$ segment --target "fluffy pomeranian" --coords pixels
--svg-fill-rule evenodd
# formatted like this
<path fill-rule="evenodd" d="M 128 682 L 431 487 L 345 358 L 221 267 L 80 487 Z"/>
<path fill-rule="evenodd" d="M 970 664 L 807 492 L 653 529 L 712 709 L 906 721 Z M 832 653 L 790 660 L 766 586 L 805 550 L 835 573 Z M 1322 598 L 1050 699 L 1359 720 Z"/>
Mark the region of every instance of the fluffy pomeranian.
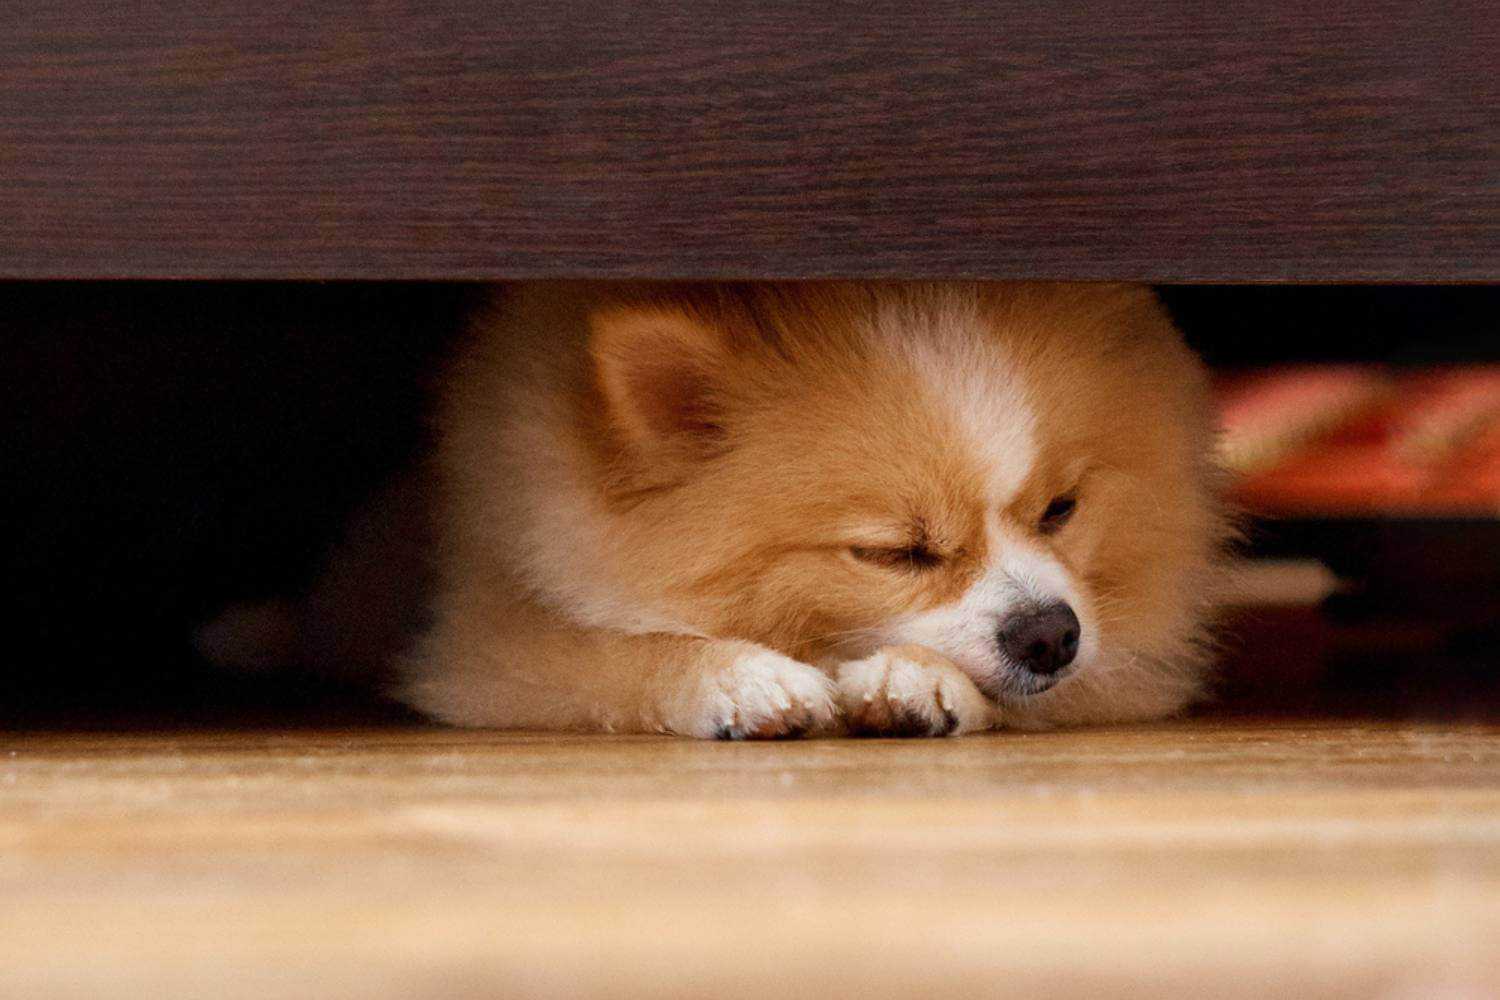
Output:
<path fill-rule="evenodd" d="M 704 738 L 771 738 L 834 732 L 944 736 L 986 729 L 1153 718 L 1179 711 L 1201 690 L 1207 659 L 1206 626 L 1227 526 L 1217 496 L 1206 376 L 1149 290 L 1135 285 L 822 282 L 774 284 L 526 284 L 496 293 L 449 375 L 439 414 L 436 574 L 428 626 L 400 661 L 400 697 L 437 719 L 468 726 L 671 733 Z"/>

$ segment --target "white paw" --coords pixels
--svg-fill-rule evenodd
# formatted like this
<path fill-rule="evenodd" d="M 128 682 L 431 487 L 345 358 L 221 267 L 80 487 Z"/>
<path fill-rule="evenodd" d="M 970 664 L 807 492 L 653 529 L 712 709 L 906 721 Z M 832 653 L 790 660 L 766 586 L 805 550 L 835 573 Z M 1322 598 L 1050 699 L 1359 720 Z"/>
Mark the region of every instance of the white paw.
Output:
<path fill-rule="evenodd" d="M 668 728 L 685 735 L 722 739 L 763 739 L 786 738 L 828 731 L 836 727 L 837 711 L 834 682 L 819 670 L 771 651 L 747 645 L 726 664 L 703 675 L 675 725 L 669 722 Z"/>
<path fill-rule="evenodd" d="M 992 728 L 996 721 L 996 710 L 964 672 L 938 654 L 919 646 L 883 648 L 865 659 L 843 663 L 838 670 L 838 698 L 848 729 L 856 735 L 945 736 Z"/>

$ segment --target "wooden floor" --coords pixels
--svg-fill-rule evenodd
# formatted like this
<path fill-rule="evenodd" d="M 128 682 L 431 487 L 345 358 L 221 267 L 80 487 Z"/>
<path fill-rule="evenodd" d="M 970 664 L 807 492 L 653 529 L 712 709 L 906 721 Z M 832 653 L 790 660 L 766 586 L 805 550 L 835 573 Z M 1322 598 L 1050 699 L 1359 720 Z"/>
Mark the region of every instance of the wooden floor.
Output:
<path fill-rule="evenodd" d="M 0 997 L 404 997 L 515 996 L 815 997 L 1065 995 L 1475 997 L 1500 995 L 1500 727 L 1369 723 L 1199 721 L 1157 727 L 937 741 L 823 741 L 752 745 L 627 738 L 556 738 L 405 728 L 167 733 L 0 735 Z"/>

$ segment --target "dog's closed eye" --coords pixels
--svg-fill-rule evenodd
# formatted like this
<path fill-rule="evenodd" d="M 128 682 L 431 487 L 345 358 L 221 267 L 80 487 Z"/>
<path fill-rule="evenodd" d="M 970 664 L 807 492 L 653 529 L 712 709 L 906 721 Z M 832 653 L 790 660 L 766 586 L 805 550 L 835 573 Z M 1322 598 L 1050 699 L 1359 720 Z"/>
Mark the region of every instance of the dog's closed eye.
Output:
<path fill-rule="evenodd" d="M 924 544 L 915 544 L 898 547 L 883 547 L 851 546 L 848 551 L 858 560 L 887 568 L 921 570 L 930 569 L 941 565 L 944 560 L 943 556 Z"/>

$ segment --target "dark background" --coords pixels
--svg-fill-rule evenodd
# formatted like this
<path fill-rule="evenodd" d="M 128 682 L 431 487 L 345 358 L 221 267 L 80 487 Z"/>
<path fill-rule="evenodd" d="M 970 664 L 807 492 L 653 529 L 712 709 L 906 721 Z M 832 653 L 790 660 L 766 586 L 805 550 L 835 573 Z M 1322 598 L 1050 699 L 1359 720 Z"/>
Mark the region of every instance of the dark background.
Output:
<path fill-rule="evenodd" d="M 422 448 L 426 389 L 476 290 L 466 284 L 310 283 L 0 283 L 0 447 L 8 473 L 5 497 L 8 661 L 0 670 L 0 723 L 52 713 L 87 721 L 145 708 L 195 718 L 255 703 L 273 714 L 329 692 L 308 680 L 266 686 L 226 680 L 195 660 L 189 644 L 192 627 L 232 600 L 292 593 L 307 583 L 350 509 Z M 1500 357 L 1500 287 L 1180 286 L 1160 290 L 1191 342 L 1215 365 L 1236 366 L 1295 360 L 1359 359 L 1407 364 Z"/>

